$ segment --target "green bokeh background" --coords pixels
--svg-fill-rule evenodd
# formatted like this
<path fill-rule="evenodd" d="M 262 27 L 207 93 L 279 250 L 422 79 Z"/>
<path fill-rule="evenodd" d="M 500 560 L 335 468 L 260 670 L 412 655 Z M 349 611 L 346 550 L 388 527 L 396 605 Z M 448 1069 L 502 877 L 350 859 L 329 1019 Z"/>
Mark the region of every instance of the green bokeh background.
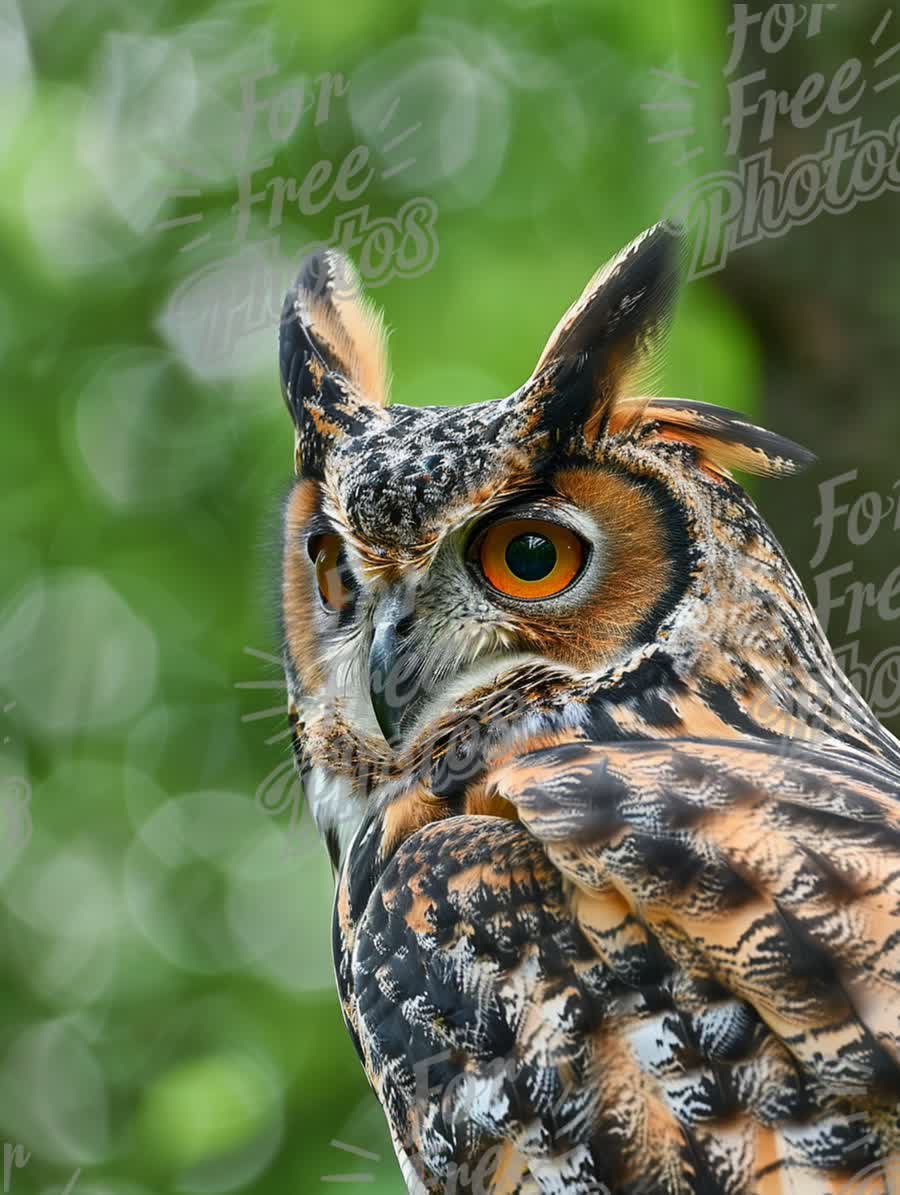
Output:
<path fill-rule="evenodd" d="M 352 205 L 333 202 L 315 219 L 292 213 L 273 231 L 257 204 L 245 239 L 236 236 L 243 80 L 271 65 L 263 96 L 338 72 L 351 84 L 318 128 L 308 112 L 286 144 L 272 139 L 259 112 L 246 157 L 269 164 L 253 178 L 303 177 L 320 158 L 338 164 L 355 145 L 370 143 L 379 174 L 399 159 L 365 138 L 368 103 L 399 99 L 391 133 L 422 123 L 403 145 L 414 165 L 367 188 L 371 218 L 393 216 L 405 200 L 424 195 L 437 205 L 438 255 L 420 278 L 396 278 L 374 292 L 392 327 L 393 398 L 402 403 L 462 403 L 507 394 L 528 375 L 550 329 L 598 264 L 657 218 L 688 178 L 721 164 L 727 12 L 711 0 L 654 5 L 621 0 L 540 1 L 360 0 L 315 5 L 284 1 L 202 4 L 192 0 L 2 0 L 0 167 L 3 549 L 0 559 L 0 780 L 31 784 L 32 839 L 18 846 L 11 820 L 0 843 L 0 938 L 5 980 L 0 997 L 0 1138 L 32 1152 L 10 1189 L 60 1191 L 79 1167 L 81 1193 L 401 1191 L 385 1130 L 340 1021 L 328 956 L 331 874 L 288 778 L 281 812 L 260 809 L 256 792 L 287 760 L 276 613 L 278 509 L 291 481 L 292 433 L 278 392 L 274 319 L 245 336 L 227 314 L 262 244 L 289 263 Z M 754 329 L 717 279 L 691 284 L 682 302 L 660 391 L 759 412 L 763 358 Z M 695 81 L 687 142 L 653 140 L 674 118 L 641 105 L 681 97 L 655 70 L 662 67 Z M 705 147 L 689 167 L 674 164 L 687 143 Z M 206 303 L 224 320 L 205 341 Z M 329 1184 L 322 1176 L 369 1174 L 370 1178 Z"/>

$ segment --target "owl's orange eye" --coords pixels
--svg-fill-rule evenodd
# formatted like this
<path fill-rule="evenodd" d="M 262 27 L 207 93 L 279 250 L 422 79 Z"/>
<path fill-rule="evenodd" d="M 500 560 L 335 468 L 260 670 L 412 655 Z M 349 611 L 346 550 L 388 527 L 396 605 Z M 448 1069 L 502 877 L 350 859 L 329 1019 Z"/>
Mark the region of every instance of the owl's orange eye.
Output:
<path fill-rule="evenodd" d="M 537 519 L 511 519 L 489 527 L 480 542 L 479 559 L 485 577 L 496 590 L 510 597 L 527 600 L 545 599 L 559 594 L 573 582 L 581 571 L 585 557 L 585 549 L 579 537 L 561 525 Z"/>
<path fill-rule="evenodd" d="M 317 583 L 320 597 L 325 607 L 331 612 L 339 612 L 347 602 L 350 592 L 341 579 L 340 558 L 342 547 L 342 542 L 339 536 L 332 534 L 321 534 L 308 541 L 308 553 L 314 563 Z"/>

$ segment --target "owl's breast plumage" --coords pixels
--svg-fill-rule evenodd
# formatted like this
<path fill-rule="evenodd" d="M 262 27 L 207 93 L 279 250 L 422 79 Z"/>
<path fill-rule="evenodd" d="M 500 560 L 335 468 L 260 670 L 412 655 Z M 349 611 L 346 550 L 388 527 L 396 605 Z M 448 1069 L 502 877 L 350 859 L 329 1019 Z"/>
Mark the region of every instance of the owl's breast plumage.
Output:
<path fill-rule="evenodd" d="M 481 788 L 504 800 L 509 815 L 452 811 L 416 829 L 385 853 L 385 816 L 371 815 L 340 878 L 335 911 L 335 946 L 341 999 L 362 1059 L 403 1151 L 427 1191 L 444 1190 L 448 1175 L 482 1166 L 501 1190 L 652 1192 L 787 1190 L 831 1191 L 900 1145 L 900 961 L 891 919 L 895 915 L 900 816 L 883 790 L 891 772 L 860 757 L 827 766 L 814 753 L 794 755 L 739 743 L 593 744 L 568 729 L 548 748 L 546 732 L 495 768 Z"/>

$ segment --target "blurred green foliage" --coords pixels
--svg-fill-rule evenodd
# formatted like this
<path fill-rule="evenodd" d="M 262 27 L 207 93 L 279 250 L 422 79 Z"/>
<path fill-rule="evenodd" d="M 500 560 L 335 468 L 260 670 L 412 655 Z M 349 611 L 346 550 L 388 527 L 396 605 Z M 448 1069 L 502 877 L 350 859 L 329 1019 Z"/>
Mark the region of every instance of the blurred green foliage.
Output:
<path fill-rule="evenodd" d="M 332 235 L 335 218 L 364 202 L 372 220 L 394 216 L 405 201 L 423 196 L 436 205 L 437 258 L 427 272 L 376 289 L 390 321 L 397 402 L 462 403 L 508 393 L 527 376 L 552 326 L 598 264 L 658 217 L 687 177 L 655 114 L 641 108 L 666 91 L 654 68 L 669 67 L 697 82 L 692 121 L 704 171 L 717 164 L 726 21 L 714 0 L 655 6 L 624 0 L 493 0 L 363 0 L 314 6 L 283 0 L 203 5 L 193 0 L 3 0 L 0 226 L 4 265 L 0 328 L 5 394 L 0 413 L 4 538 L 1 624 L 2 778 L 23 777 L 31 784 L 32 839 L 0 841 L 1 943 L 6 976 L 0 1008 L 0 1139 L 24 1144 L 32 1159 L 12 1176 L 12 1191 L 61 1190 L 78 1167 L 81 1193 L 317 1191 L 326 1175 L 373 1174 L 341 1190 L 401 1191 L 387 1136 L 341 1023 L 329 961 L 330 871 L 309 824 L 293 805 L 269 816 L 253 801 L 260 784 L 287 760 L 276 613 L 278 508 L 291 480 L 292 436 L 278 391 L 272 311 L 257 327 L 241 305 L 268 252 L 290 273 L 304 244 Z M 681 306 L 662 390 L 752 410 L 758 386 L 758 351 L 745 325 L 713 284 L 693 284 Z M 276 229 L 258 202 L 240 238 L 239 176 L 254 163 L 254 186 L 276 177 L 303 179 L 318 160 L 340 164 L 357 144 L 369 144 L 376 175 L 357 204 L 334 200 L 312 218 L 288 207 Z M 242 156 L 242 87 L 267 66 L 259 96 L 305 86 L 308 100 L 327 74 L 350 82 L 318 126 L 310 108 L 286 142 L 271 134 L 268 108 L 259 110 Z M 386 143 L 415 124 L 417 129 L 391 152 Z M 379 1156 L 379 1161 L 338 1148 L 334 1140 Z"/>

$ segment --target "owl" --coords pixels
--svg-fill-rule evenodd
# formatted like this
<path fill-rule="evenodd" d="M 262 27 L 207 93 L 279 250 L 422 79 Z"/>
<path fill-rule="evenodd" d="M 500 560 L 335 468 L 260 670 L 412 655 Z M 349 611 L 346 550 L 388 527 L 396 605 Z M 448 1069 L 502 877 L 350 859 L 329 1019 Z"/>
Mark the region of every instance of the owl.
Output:
<path fill-rule="evenodd" d="M 732 470 L 771 478 L 799 471 L 811 454 L 727 409 L 698 402 L 645 397 L 642 382 L 673 314 L 682 257 L 679 232 L 662 224 L 644 233 L 593 278 L 553 331 L 528 380 L 509 397 L 451 407 L 389 405 L 384 332 L 347 261 L 327 250 L 307 260 L 286 299 L 280 327 L 280 379 L 293 424 L 296 479 L 284 509 L 282 600 L 285 663 L 295 759 L 334 872 L 333 950 L 344 1021 L 387 1121 L 407 1190 L 420 1193 L 714 1195 L 888 1191 L 900 1139 L 900 748 L 842 674 L 792 566 Z"/>

